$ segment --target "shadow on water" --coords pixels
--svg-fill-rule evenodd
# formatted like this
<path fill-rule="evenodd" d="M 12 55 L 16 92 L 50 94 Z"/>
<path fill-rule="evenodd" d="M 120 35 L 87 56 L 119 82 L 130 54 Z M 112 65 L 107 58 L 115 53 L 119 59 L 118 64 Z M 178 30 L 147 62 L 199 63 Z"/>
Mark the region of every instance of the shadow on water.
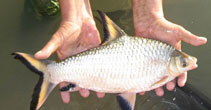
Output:
<path fill-rule="evenodd" d="M 150 92 L 147 94 L 138 98 L 137 101 L 136 108 L 137 108 L 141 110 L 209 110 L 211 109 L 210 100 L 210 99 L 200 92 L 189 84 L 187 84 L 184 88 L 180 88 L 178 87 L 172 91 L 170 92 L 166 90 L 165 89 L 165 94 L 163 97 L 159 97 L 155 95 L 155 93 Z"/>
<path fill-rule="evenodd" d="M 0 48 L 2 53 L 0 54 L 1 62 L 0 61 L 1 66 L 0 73 L 1 73 L 0 86 L 1 93 L 0 94 L 0 110 L 28 110 L 33 89 L 37 81 L 38 77 L 28 70 L 20 63 L 11 58 L 10 53 L 16 51 L 21 51 L 34 54 L 33 53 L 42 48 L 59 26 L 60 18 L 60 13 L 52 17 L 47 17 L 37 16 L 37 13 L 33 9 L 30 0 L 22 0 L 17 3 L 7 1 L 3 4 L 0 4 L 0 7 L 5 7 L 1 10 L 7 10 L 9 15 L 2 13 L 1 22 L 3 21 L 4 26 L 0 26 L 1 30 L 1 46 Z M 149 92 L 143 96 L 137 96 L 137 100 L 135 110 L 211 110 L 210 103 L 211 94 L 209 69 L 210 67 L 211 45 L 208 41 L 207 45 L 200 47 L 195 47 L 185 44 L 183 50 L 193 55 L 196 55 L 199 60 L 199 69 L 189 72 L 189 77 L 188 84 L 183 88 L 176 88 L 173 92 L 165 91 L 164 97 L 159 97 L 155 95 L 154 91 Z M 200 35 L 209 36 L 211 35 L 210 31 L 211 27 L 210 21 L 211 17 L 209 14 L 210 6 L 211 2 L 207 0 L 201 1 L 191 0 L 187 0 L 183 1 L 176 1 L 172 2 L 168 1 L 164 2 L 165 14 L 168 20 L 182 25 L 192 32 Z M 87 100 L 83 98 L 77 93 L 71 93 L 71 100 L 70 104 L 63 104 L 61 100 L 58 88 L 56 88 L 47 100 L 41 109 L 44 110 L 70 110 L 68 109 L 77 110 L 117 110 L 119 108 L 115 99 L 116 94 L 108 94 L 102 99 L 97 98 L 93 91 Z M 131 9 L 127 9 L 123 10 L 107 11 L 108 16 L 130 35 L 134 34 L 132 15 Z M 2 6 L 5 4 L 11 5 L 9 7 Z M 10 10 L 12 7 L 16 7 L 16 10 Z M 104 6 L 104 8 L 109 8 L 109 6 Z M 25 4 L 18 3 L 20 2 Z"/>

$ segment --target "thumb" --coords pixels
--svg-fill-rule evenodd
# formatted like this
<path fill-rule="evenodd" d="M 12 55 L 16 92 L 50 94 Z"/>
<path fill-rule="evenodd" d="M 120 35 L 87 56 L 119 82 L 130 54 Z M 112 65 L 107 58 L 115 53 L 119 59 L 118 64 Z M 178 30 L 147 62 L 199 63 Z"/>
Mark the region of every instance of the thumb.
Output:
<path fill-rule="evenodd" d="M 180 30 L 182 34 L 181 35 L 181 39 L 185 42 L 195 46 L 197 46 L 201 45 L 206 44 L 207 40 L 207 38 L 203 37 L 199 37 L 184 29 L 184 28 L 180 28 L 182 29 Z"/>
<path fill-rule="evenodd" d="M 61 37 L 59 37 L 54 34 L 54 35 L 51 39 L 41 50 L 36 53 L 35 52 L 35 56 L 34 54 L 35 58 L 40 59 L 46 59 L 47 58 L 53 53 L 57 50 L 61 43 L 59 42 L 61 41 L 60 38 Z"/>

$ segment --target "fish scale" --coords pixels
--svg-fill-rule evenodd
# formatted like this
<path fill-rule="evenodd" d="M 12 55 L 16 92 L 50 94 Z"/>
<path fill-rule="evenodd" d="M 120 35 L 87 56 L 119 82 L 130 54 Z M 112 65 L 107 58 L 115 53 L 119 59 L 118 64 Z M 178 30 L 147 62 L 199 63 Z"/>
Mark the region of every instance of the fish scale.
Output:
<path fill-rule="evenodd" d="M 82 53 L 65 60 L 61 63 L 54 63 L 47 66 L 48 70 L 51 74 L 51 83 L 58 83 L 64 81 L 70 82 L 76 84 L 80 87 L 89 89 L 95 91 L 112 93 L 127 92 L 139 92 L 153 89 L 156 87 L 151 87 L 151 85 L 160 80 L 164 75 L 168 75 L 168 70 L 167 66 L 170 58 L 171 53 L 175 50 L 172 46 L 166 44 L 158 41 L 144 38 L 131 37 L 123 36 L 105 46 L 101 46 Z M 170 77 L 167 81 L 172 80 Z"/>

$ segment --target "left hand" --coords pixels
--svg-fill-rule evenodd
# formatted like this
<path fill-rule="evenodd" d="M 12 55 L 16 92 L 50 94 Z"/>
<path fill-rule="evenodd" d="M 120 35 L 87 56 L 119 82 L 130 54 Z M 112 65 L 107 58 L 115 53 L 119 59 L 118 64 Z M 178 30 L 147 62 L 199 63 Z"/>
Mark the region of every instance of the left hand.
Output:
<path fill-rule="evenodd" d="M 140 26 L 136 28 L 135 33 L 138 36 L 140 36 L 158 40 L 160 40 L 169 44 L 170 44 L 176 48 L 176 49 L 181 50 L 181 40 L 192 45 L 197 46 L 205 44 L 207 40 L 206 39 L 202 37 L 198 37 L 195 35 L 186 30 L 181 26 L 174 24 L 170 22 L 165 19 L 158 18 L 157 20 L 154 20 L 154 22 L 148 22 L 151 24 L 147 24 L 145 20 L 144 24 L 138 24 L 142 26 Z M 181 88 L 182 87 L 185 85 L 187 78 L 187 73 L 183 73 L 182 75 L 178 77 L 178 84 Z M 172 90 L 175 88 L 176 82 L 175 80 L 168 82 L 166 86 L 168 90 Z M 158 96 L 162 96 L 164 93 L 164 92 L 161 86 L 160 88 L 155 89 L 156 93 Z M 143 94 L 142 92 L 141 94 Z M 144 25 L 146 26 L 143 26 Z"/>
<path fill-rule="evenodd" d="M 203 37 L 198 37 L 185 29 L 182 26 L 172 23 L 165 19 L 163 14 L 162 7 L 162 1 L 160 0 L 153 0 L 149 1 L 143 0 L 140 1 L 134 0 L 133 8 L 134 24 L 135 32 L 136 36 L 138 36 L 159 40 L 165 42 L 175 47 L 176 49 L 181 50 L 181 40 L 192 45 L 197 46 L 205 44 L 207 41 L 207 39 Z M 187 73 L 183 73 L 182 75 L 178 77 L 178 82 L 177 82 L 180 87 L 184 86 L 187 80 Z M 174 89 L 176 84 L 176 80 L 174 80 L 167 83 L 166 88 L 170 91 Z M 164 93 L 164 91 L 162 87 L 158 87 L 160 88 L 155 89 L 155 91 L 158 96 L 162 96 Z M 142 6 L 136 4 L 139 4 L 135 2 L 141 2 Z M 139 94 L 143 95 L 145 93 L 143 92 Z M 147 2 L 152 2 L 150 3 Z"/>

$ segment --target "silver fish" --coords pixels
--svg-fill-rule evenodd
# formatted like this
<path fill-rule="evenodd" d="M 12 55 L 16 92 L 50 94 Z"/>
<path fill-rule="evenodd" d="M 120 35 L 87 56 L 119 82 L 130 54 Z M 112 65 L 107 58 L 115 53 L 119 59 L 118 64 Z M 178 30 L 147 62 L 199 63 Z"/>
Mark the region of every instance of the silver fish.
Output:
<path fill-rule="evenodd" d="M 168 82 L 174 79 L 181 74 L 197 67 L 197 59 L 181 51 L 177 50 L 172 46 L 167 44 L 160 41 L 149 39 L 139 37 L 129 36 L 113 22 L 102 12 L 98 11 L 103 22 L 105 34 L 105 38 L 100 46 L 80 53 L 60 62 L 57 62 L 45 60 L 37 60 L 31 55 L 19 52 L 13 53 L 17 59 L 19 59 L 30 69 L 34 72 L 40 74 L 40 79 L 38 83 L 35 88 L 32 99 L 31 104 L 31 110 L 35 110 L 39 109 L 55 86 L 61 82 L 70 82 L 70 84 L 62 88 L 61 87 L 61 91 L 74 91 L 75 87 L 84 88 L 98 92 L 113 93 L 121 93 L 116 97 L 122 110 L 133 110 L 135 102 L 136 97 L 136 93 L 144 91 L 148 91 L 156 88 L 162 86 Z"/>

